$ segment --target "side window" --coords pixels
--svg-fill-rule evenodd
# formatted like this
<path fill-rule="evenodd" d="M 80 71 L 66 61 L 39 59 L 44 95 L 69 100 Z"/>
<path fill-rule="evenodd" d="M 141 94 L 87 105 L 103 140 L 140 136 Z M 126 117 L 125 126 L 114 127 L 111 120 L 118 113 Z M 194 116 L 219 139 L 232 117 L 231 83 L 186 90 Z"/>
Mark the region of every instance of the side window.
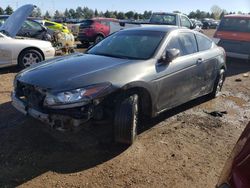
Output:
<path fill-rule="evenodd" d="M 102 24 L 106 26 L 109 26 L 110 25 L 108 21 L 101 21 L 101 25 Z"/>
<path fill-rule="evenodd" d="M 172 49 L 176 48 L 174 49 L 179 49 L 180 51 L 180 56 L 183 56 L 184 54 L 181 47 L 180 42 L 180 40 L 178 36 L 173 37 L 169 42 L 168 42 L 166 50 Z"/>
<path fill-rule="evenodd" d="M 212 46 L 212 41 L 205 37 L 201 35 L 197 34 L 196 37 L 198 45 L 199 52 L 200 51 L 204 51 L 209 50 Z"/>
<path fill-rule="evenodd" d="M 180 40 L 180 44 L 183 50 L 183 54 L 186 55 L 192 54 L 198 52 L 197 44 L 196 42 L 195 35 L 192 33 L 181 33 L 179 34 Z"/>
<path fill-rule="evenodd" d="M 45 22 L 45 24 L 44 24 L 46 27 L 53 26 L 55 25 L 53 23 Z"/>
<path fill-rule="evenodd" d="M 183 16 L 181 16 L 181 23 L 182 27 L 192 28 L 191 27 L 191 23 L 187 17 Z"/>
<path fill-rule="evenodd" d="M 22 26 L 22 29 L 28 29 L 36 31 L 41 31 L 42 29 L 41 25 L 38 23 L 33 21 L 27 20 L 26 20 Z"/>

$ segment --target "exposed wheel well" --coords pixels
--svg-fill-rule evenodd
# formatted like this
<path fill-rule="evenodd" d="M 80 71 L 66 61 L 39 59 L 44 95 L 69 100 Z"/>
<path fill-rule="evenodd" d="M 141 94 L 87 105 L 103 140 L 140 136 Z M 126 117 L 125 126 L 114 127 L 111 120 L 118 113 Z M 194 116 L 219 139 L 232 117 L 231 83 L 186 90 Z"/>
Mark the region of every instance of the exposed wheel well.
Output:
<path fill-rule="evenodd" d="M 139 98 L 139 104 L 141 108 L 140 111 L 141 114 L 142 112 L 142 115 L 151 117 L 152 115 L 152 101 L 151 97 L 149 93 L 145 88 L 139 87 L 133 87 L 135 88 L 130 88 L 126 90 L 120 90 L 114 94 L 116 95 L 111 97 L 114 99 L 115 97 L 115 102 L 119 101 L 120 98 L 124 98 L 125 96 L 129 96 L 133 94 L 138 94 Z"/>
<path fill-rule="evenodd" d="M 39 48 L 35 47 L 29 47 L 24 49 L 19 53 L 17 61 L 18 60 L 19 62 L 19 59 L 22 53 L 27 50 L 35 50 L 39 52 L 42 56 L 43 60 L 45 60 L 45 58 L 44 54 Z"/>

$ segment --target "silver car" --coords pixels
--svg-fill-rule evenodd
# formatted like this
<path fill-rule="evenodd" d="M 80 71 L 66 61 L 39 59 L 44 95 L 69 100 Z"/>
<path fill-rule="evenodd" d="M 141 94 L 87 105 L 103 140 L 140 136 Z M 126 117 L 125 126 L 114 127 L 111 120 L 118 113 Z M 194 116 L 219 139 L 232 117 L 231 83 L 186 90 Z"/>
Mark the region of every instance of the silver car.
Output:
<path fill-rule="evenodd" d="M 27 69 L 16 76 L 15 82 L 15 89 L 12 96 L 13 105 L 20 111 L 43 121 L 60 130 L 71 129 L 90 120 L 100 121 L 106 118 L 113 119 L 114 125 L 114 140 L 120 143 L 132 144 L 136 137 L 139 119 L 143 116 L 155 117 L 162 112 L 201 96 L 208 95 L 215 97 L 220 93 L 225 76 L 226 67 L 224 50 L 203 34 L 187 29 L 170 26 L 155 26 L 123 30 L 108 37 L 88 50 L 85 54 L 76 54 L 56 59 Z"/>

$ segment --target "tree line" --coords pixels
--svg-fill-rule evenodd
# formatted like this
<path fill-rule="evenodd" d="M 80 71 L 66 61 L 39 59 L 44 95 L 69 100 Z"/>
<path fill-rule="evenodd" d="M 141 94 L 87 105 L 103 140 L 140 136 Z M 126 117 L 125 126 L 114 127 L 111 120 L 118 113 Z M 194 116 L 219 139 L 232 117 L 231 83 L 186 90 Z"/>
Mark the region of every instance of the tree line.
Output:
<path fill-rule="evenodd" d="M 96 9 L 94 10 L 87 7 L 80 7 L 80 6 L 75 9 L 67 9 L 63 12 L 56 10 L 52 16 L 47 10 L 43 15 L 40 8 L 36 8 L 32 13 L 30 16 L 35 17 L 43 17 L 49 19 L 53 18 L 56 19 L 60 19 L 64 18 L 71 19 L 89 19 L 95 17 L 104 17 L 121 19 L 138 20 L 145 20 L 149 19 L 152 13 L 152 11 L 144 11 L 143 13 L 139 13 L 132 11 L 125 12 L 117 11 L 110 11 L 108 10 L 104 12 L 100 11 Z M 229 14 L 233 14 L 236 12 L 229 12 L 229 13 L 225 10 L 216 5 L 214 5 L 213 7 L 212 5 L 210 12 L 209 12 L 198 10 L 190 12 L 188 15 L 189 18 L 194 18 L 199 19 L 208 18 L 219 19 L 223 17 L 224 15 Z M 0 15 L 5 15 L 3 14 L 9 15 L 13 13 L 13 8 L 10 6 L 8 6 L 4 9 L 0 7 Z M 243 13 L 239 11 L 238 13 Z M 176 12 L 180 12 L 178 11 L 173 11 Z"/>

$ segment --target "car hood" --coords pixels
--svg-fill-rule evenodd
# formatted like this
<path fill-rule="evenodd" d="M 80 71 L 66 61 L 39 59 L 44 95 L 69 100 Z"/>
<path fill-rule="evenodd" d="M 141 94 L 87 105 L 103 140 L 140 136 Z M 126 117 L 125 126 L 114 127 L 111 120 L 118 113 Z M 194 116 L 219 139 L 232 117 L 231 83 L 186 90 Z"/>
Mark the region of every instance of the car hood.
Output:
<path fill-rule="evenodd" d="M 29 68 L 21 72 L 17 75 L 16 79 L 24 83 L 28 84 L 56 92 L 58 91 L 67 90 L 83 87 L 104 82 L 112 82 L 112 80 L 118 76 L 118 73 L 116 72 L 117 68 L 122 66 L 126 64 L 134 62 L 134 60 L 123 59 L 101 56 L 86 54 L 79 54 L 81 53 L 72 55 L 56 58 Z M 122 79 L 122 75 L 119 75 L 120 79 Z"/>
<path fill-rule="evenodd" d="M 4 24 L 0 27 L 0 31 L 4 31 L 7 35 L 11 37 L 15 37 L 24 22 L 31 13 L 36 6 L 29 4 L 27 5 L 25 5 L 19 8 L 9 17 L 8 18 Z"/>

